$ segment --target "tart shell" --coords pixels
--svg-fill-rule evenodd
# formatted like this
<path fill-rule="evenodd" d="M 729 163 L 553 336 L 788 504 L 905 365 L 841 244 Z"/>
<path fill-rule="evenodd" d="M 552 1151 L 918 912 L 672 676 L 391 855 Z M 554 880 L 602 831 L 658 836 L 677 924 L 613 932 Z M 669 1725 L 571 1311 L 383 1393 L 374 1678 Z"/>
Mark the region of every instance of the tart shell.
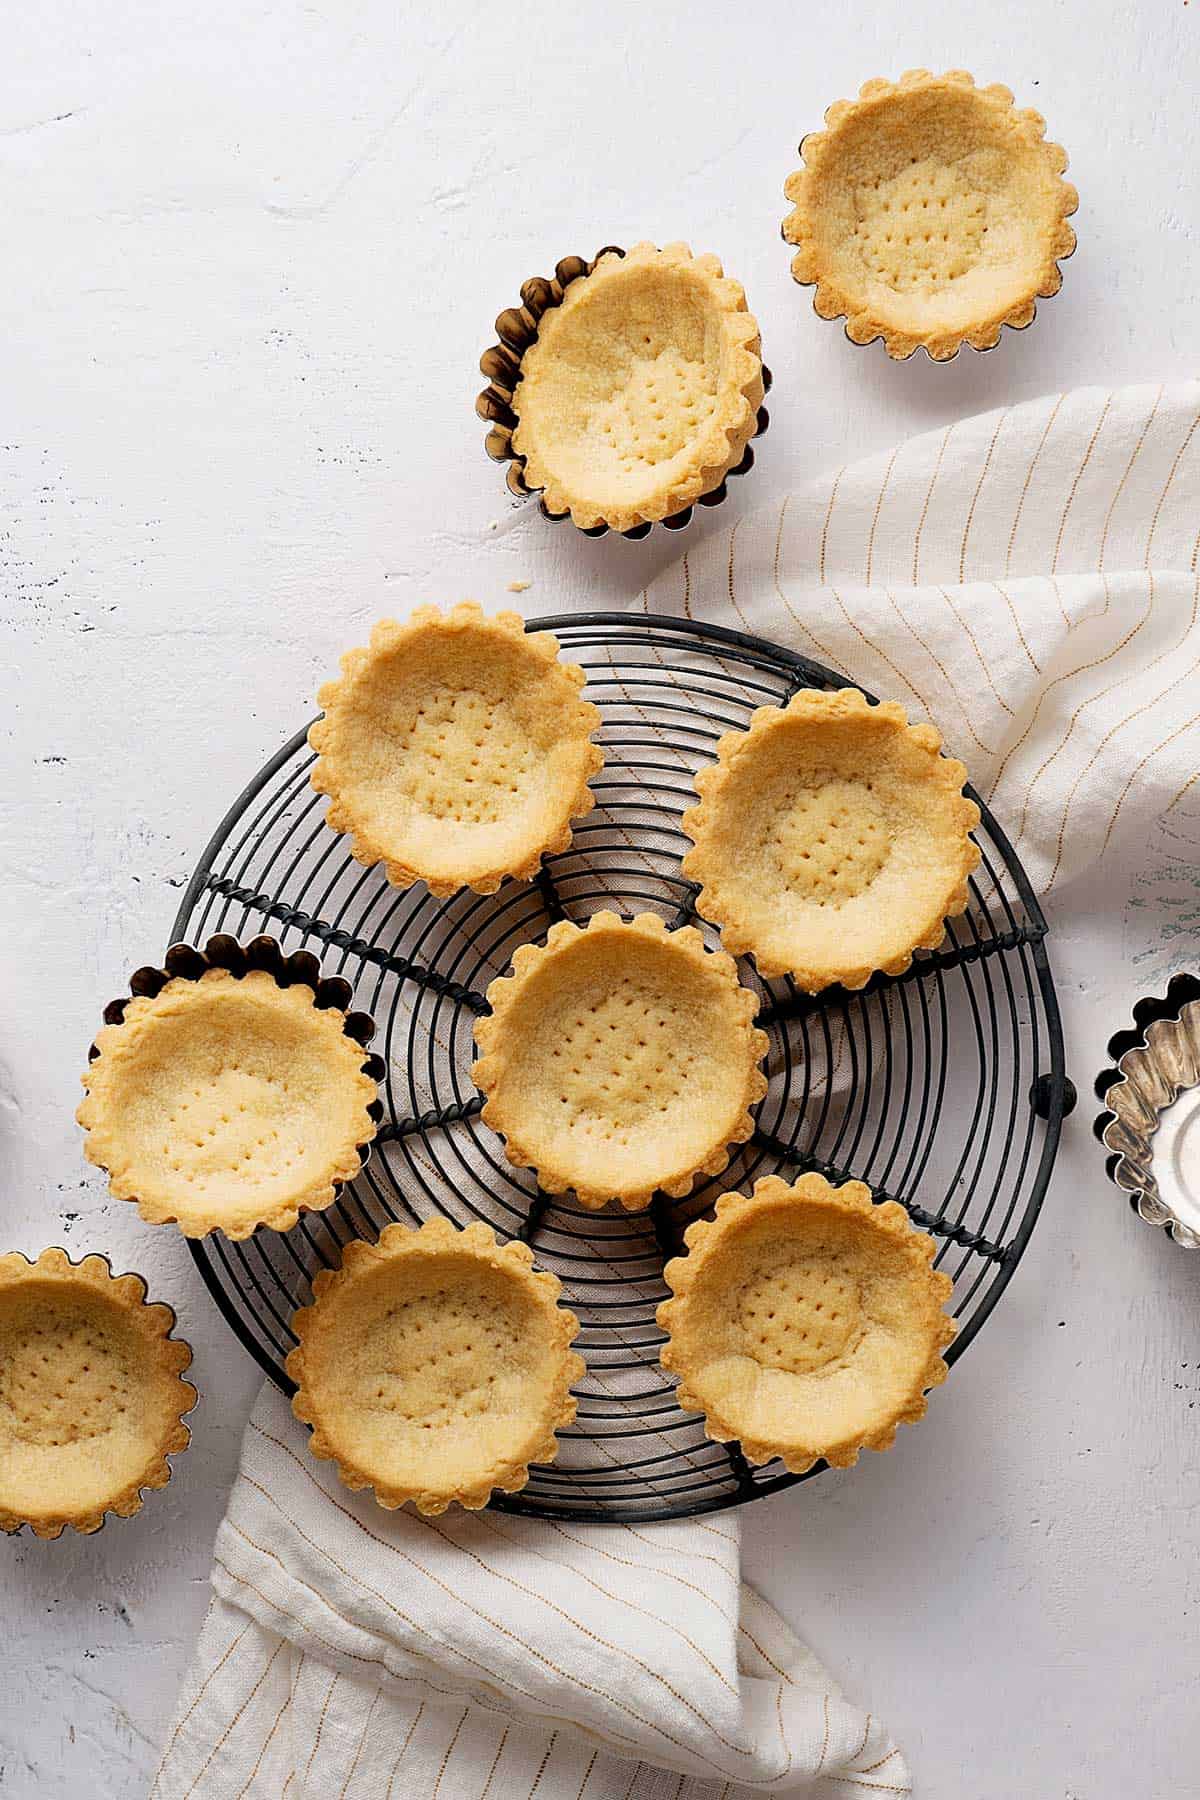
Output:
<path fill-rule="evenodd" d="M 800 147 L 804 165 L 784 185 L 793 208 L 783 223 L 783 237 L 798 248 L 791 269 L 798 284 L 815 285 L 814 308 L 823 319 L 846 318 L 846 335 L 857 345 L 882 337 L 889 357 L 904 360 L 921 346 L 938 362 L 950 359 L 964 342 L 980 351 L 996 346 L 1003 326 L 1022 329 L 1034 319 L 1037 299 L 1058 293 L 1062 278 L 1058 263 L 1073 252 L 1077 238 L 1067 219 L 1079 205 L 1076 190 L 1061 178 L 1068 159 L 1060 146 L 1044 141 L 1045 121 L 1036 111 L 1015 109 L 1011 92 L 999 84 L 977 89 L 972 76 L 961 69 L 938 75 L 917 68 L 896 81 L 869 80 L 855 101 L 839 101 L 827 110 L 825 131 L 808 135 Z"/>
<path fill-rule="evenodd" d="M 936 948 L 945 936 L 945 921 L 964 912 L 980 851 L 969 835 L 979 823 L 979 808 L 963 794 L 965 765 L 942 755 L 939 732 L 928 723 L 910 724 L 902 707 L 891 701 L 872 706 L 858 689 L 801 691 L 783 708 L 757 708 L 746 730 L 727 734 L 717 744 L 717 759 L 695 777 L 701 802 L 681 817 L 694 846 L 682 861 L 683 873 L 702 886 L 696 904 L 700 916 L 721 928 L 723 947 L 733 955 L 753 954 L 760 975 L 769 978 L 788 973 L 809 993 L 836 983 L 860 989 L 876 971 L 895 976 L 909 967 L 914 950 Z M 755 820 L 758 838 L 747 838 L 746 820 Z"/>
<path fill-rule="evenodd" d="M 821 1459 L 838 1468 L 853 1465 L 863 1447 L 883 1451 L 894 1443 L 897 1426 L 925 1416 L 928 1390 L 944 1381 L 948 1370 L 941 1353 L 955 1335 L 955 1323 L 942 1311 L 952 1286 L 949 1276 L 930 1267 L 937 1248 L 932 1237 L 915 1229 L 898 1202 L 873 1203 L 869 1188 L 854 1180 L 835 1189 L 819 1174 L 805 1174 L 791 1187 L 775 1176 L 757 1182 L 752 1195 L 726 1194 L 717 1202 L 715 1219 L 692 1224 L 683 1236 L 689 1253 L 666 1264 L 664 1279 L 674 1296 L 658 1307 L 658 1325 L 669 1334 L 660 1361 L 680 1378 L 676 1399 L 684 1410 L 704 1414 L 704 1432 L 717 1442 L 739 1441 L 747 1460 L 758 1465 L 778 1456 L 792 1473 L 803 1473 Z"/>
<path fill-rule="evenodd" d="M 693 256 L 687 245 L 641 243 L 626 253 L 607 249 L 563 290 L 559 304 L 542 311 L 535 338 L 525 347 L 502 418 L 512 415 L 511 450 L 524 459 L 523 486 L 542 489 L 547 513 L 570 516 L 579 529 L 630 532 L 685 514 L 741 464 L 758 424 L 765 387 L 757 322 L 747 310 L 744 292 L 712 255 Z"/>
<path fill-rule="evenodd" d="M 0 1256 L 0 1530 L 12 1533 L 27 1524 L 38 1538 L 57 1539 L 68 1525 L 84 1536 L 99 1530 L 107 1513 L 128 1518 L 140 1510 L 145 1492 L 165 1487 L 172 1473 L 168 1458 L 187 1449 L 191 1436 L 183 1417 L 196 1405 L 196 1389 L 181 1377 L 193 1359 L 189 1344 L 171 1335 L 177 1319 L 169 1305 L 146 1302 L 146 1282 L 136 1273 L 114 1277 L 106 1257 L 92 1253 L 74 1264 L 61 1248 L 49 1248 L 33 1262 L 16 1252 Z"/>
<path fill-rule="evenodd" d="M 571 284 L 590 274 L 603 255 L 625 256 L 623 248 L 609 245 L 589 261 L 574 254 L 558 260 L 552 277 L 532 276 L 521 285 L 519 306 L 504 309 L 494 322 L 498 340 L 481 355 L 479 369 L 488 379 L 488 385 L 476 398 L 476 413 L 489 424 L 484 446 L 491 460 L 509 463 L 505 481 L 511 493 L 521 499 L 538 493 L 540 514 L 554 523 L 570 519 L 570 513 L 551 511 L 544 494 L 530 485 L 526 475 L 526 459 L 512 445 L 518 418 L 513 410 L 513 394 L 520 380 L 524 353 L 536 339 L 543 316 L 559 305 Z M 697 504 L 709 508 L 721 504 L 728 495 L 725 479 L 698 497 Z M 668 531 L 687 527 L 695 510 L 690 505 L 658 522 Z M 748 442 L 739 462 L 728 470 L 729 478 L 748 474 L 755 461 L 754 447 Z M 620 536 L 642 540 L 654 527 L 648 520 L 622 530 Z M 765 405 L 759 405 L 753 436 L 760 437 L 769 427 L 769 415 Z M 607 523 L 581 528 L 584 536 L 599 537 L 609 532 Z M 771 391 L 771 373 L 764 363 L 762 375 L 764 393 Z"/>
<path fill-rule="evenodd" d="M 347 1012 L 352 990 L 343 978 L 321 979 L 316 958 L 305 952 L 285 958 L 275 940 L 262 936 L 244 947 L 231 938 L 216 937 L 200 952 L 185 944 L 172 947 L 163 970 L 142 969 L 131 979 L 132 996 L 109 1006 L 82 1079 L 87 1093 L 77 1112 L 87 1160 L 106 1170 L 114 1197 L 135 1202 L 147 1223 L 176 1223 L 186 1237 L 202 1237 L 219 1228 L 230 1239 L 244 1238 L 260 1227 L 289 1231 L 302 1211 L 323 1210 L 360 1169 L 382 1113 L 376 1085 L 384 1066 L 362 1048 L 375 1029 L 367 1014 Z"/>
<path fill-rule="evenodd" d="M 731 957 L 706 950 L 701 933 L 692 926 L 669 932 L 660 916 L 648 912 L 628 921 L 601 910 L 583 927 L 564 920 L 551 927 L 544 945 L 524 944 L 514 953 L 511 975 L 494 981 L 486 992 L 492 1011 L 473 1027 L 480 1054 L 471 1071 L 475 1084 L 487 1097 L 482 1120 L 505 1139 L 509 1163 L 535 1169 L 540 1186 L 550 1194 L 572 1190 L 582 1206 L 597 1210 L 613 1199 L 629 1210 L 643 1209 L 659 1189 L 676 1198 L 689 1192 L 698 1176 L 718 1174 L 728 1165 L 730 1146 L 747 1141 L 753 1130 L 752 1109 L 768 1087 L 760 1068 L 769 1040 L 753 1023 L 759 1002 L 740 982 Z"/>
<path fill-rule="evenodd" d="M 556 1433 L 576 1417 L 571 1387 L 587 1370 L 570 1346 L 580 1327 L 574 1315 L 558 1304 L 562 1284 L 550 1272 L 534 1270 L 530 1248 L 516 1239 L 499 1246 L 490 1228 L 478 1222 L 461 1231 L 437 1216 L 415 1231 L 398 1224 L 386 1228 L 375 1246 L 358 1240 L 346 1246 L 339 1271 L 321 1270 L 313 1284 L 314 1301 L 292 1319 L 298 1342 L 286 1364 L 296 1387 L 292 1410 L 312 1428 L 309 1450 L 319 1459 L 335 1461 L 342 1483 L 355 1490 L 371 1487 L 379 1504 L 391 1510 L 411 1501 L 422 1514 L 441 1514 L 453 1502 L 471 1510 L 484 1507 L 495 1490 L 513 1494 L 527 1484 L 530 1462 L 552 1462 L 557 1452 Z"/>
<path fill-rule="evenodd" d="M 417 609 L 406 623 L 386 619 L 375 626 L 368 646 L 344 654 L 341 676 L 322 687 L 318 697 L 324 716 L 310 728 L 309 743 L 317 753 L 311 785 L 330 800 L 326 821 L 333 830 L 350 835 L 352 857 L 366 866 L 382 864 L 390 884 L 402 889 L 424 880 L 432 895 L 443 899 L 466 887 L 489 895 L 505 878 L 532 880 L 545 856 L 563 852 L 572 840 L 571 821 L 585 816 L 596 804 L 588 783 L 603 765 L 603 753 L 590 739 L 600 723 L 600 710 L 581 696 L 583 669 L 558 660 L 559 642 L 550 632 L 526 633 L 521 616 L 509 611 L 487 617 L 474 602 L 463 602 L 444 614 L 431 605 Z"/>

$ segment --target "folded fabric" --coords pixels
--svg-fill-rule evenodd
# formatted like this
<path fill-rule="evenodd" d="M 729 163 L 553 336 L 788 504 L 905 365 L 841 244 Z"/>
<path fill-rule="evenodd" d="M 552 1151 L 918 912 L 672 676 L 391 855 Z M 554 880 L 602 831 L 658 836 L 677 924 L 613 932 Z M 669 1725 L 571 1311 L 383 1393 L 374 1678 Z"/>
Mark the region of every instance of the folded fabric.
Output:
<path fill-rule="evenodd" d="M 331 1467 L 307 1456 L 304 1432 L 277 1391 L 267 1386 L 256 1405 L 214 1559 L 212 1600 L 153 1790 L 153 1800 L 332 1797 L 368 1800 L 734 1800 L 752 1793 L 834 1795 L 911 1792 L 905 1763 L 880 1723 L 846 1700 L 774 1611 L 739 1580 L 736 1519 L 638 1527 L 577 1526 L 484 1512 L 429 1518 L 384 1511 L 341 1488 Z"/>
<path fill-rule="evenodd" d="M 431 1520 L 384 1513 L 310 1458 L 285 1402 L 268 1388 L 257 1405 L 216 1552 L 212 1604 L 167 1741 L 155 1798 L 339 1795 L 353 1800 L 743 1800 L 750 1794 L 911 1793 L 905 1760 L 880 1723 L 848 1702 L 774 1612 L 739 1580 L 736 1515 L 657 1526 L 588 1527 L 488 1513 Z M 1193 844 L 1200 824 L 1199 575 L 1200 383 L 1164 389 L 1084 390 L 965 421 L 825 478 L 701 540 L 630 603 L 639 610 L 687 615 L 772 637 L 934 720 L 1013 840 L 1038 889 L 1054 903 L 1073 877 L 1149 821 Z"/>
<path fill-rule="evenodd" d="M 1192 837 L 1200 814 L 1200 717 L 1195 696 L 1200 660 L 1200 507 L 1200 382 L 1074 391 L 961 421 L 826 477 L 699 543 L 636 598 L 637 609 L 685 614 L 775 638 L 935 723 L 1004 827 L 1040 894 L 1052 898 L 1128 832 L 1144 837 L 1148 816 Z"/>

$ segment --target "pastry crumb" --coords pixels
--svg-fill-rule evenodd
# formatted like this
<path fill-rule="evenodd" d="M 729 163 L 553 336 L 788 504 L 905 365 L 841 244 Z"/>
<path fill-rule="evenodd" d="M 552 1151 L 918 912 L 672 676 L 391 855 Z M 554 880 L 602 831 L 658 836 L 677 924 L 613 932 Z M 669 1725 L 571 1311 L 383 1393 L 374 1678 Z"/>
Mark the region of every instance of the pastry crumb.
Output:
<path fill-rule="evenodd" d="M 526 591 L 531 588 L 533 584 L 530 580 L 524 579 L 511 580 L 507 585 L 507 591 L 511 593 L 521 593 Z"/>

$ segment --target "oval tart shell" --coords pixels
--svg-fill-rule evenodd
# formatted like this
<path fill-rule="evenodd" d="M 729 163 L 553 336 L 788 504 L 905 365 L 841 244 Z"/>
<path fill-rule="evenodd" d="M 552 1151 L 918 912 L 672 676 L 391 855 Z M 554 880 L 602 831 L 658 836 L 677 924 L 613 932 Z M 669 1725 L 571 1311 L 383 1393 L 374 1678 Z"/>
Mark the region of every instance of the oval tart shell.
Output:
<path fill-rule="evenodd" d="M 642 241 L 625 254 L 601 253 L 590 273 L 570 282 L 559 305 L 541 315 L 536 340 L 525 350 L 511 406 L 518 418 L 511 445 L 525 460 L 525 484 L 544 490 L 544 507 L 555 515 L 567 514 L 584 531 L 606 525 L 620 532 L 677 515 L 714 490 L 740 461 L 754 432 L 765 389 L 759 333 L 740 284 L 726 276 L 715 255 L 694 256 L 684 242 L 658 247 Z"/>

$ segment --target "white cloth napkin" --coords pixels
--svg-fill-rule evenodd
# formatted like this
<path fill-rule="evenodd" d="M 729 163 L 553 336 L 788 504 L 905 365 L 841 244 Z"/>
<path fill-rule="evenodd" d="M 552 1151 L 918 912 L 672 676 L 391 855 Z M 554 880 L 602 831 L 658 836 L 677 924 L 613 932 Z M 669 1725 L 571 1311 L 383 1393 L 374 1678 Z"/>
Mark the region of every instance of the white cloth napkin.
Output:
<path fill-rule="evenodd" d="M 648 1527 L 586 1527 L 455 1511 L 435 1520 L 384 1512 L 306 1454 L 306 1433 L 276 1390 L 266 1387 L 256 1406 L 213 1562 L 213 1597 L 153 1792 L 154 1800 L 230 1800 L 239 1795 L 306 1800 L 527 1800 L 743 1800 L 748 1793 L 847 1795 L 863 1788 L 910 1793 L 905 1764 L 881 1724 L 847 1701 L 772 1609 L 738 1580 L 738 1526 L 732 1518 Z"/>
<path fill-rule="evenodd" d="M 744 1800 L 751 1794 L 911 1793 L 903 1756 L 878 1720 L 848 1702 L 778 1616 L 739 1579 L 737 1517 L 646 1527 L 567 1526 L 488 1513 L 428 1520 L 384 1513 L 305 1454 L 305 1434 L 270 1388 L 258 1401 L 215 1556 L 211 1605 L 152 1792 L 155 1800 L 333 1796 L 360 1800 Z M 959 423 L 830 476 L 700 541 L 632 603 L 639 609 L 697 616 L 782 640 L 936 722 L 1011 836 L 1038 888 L 1053 901 L 1072 877 L 1128 834 L 1157 828 L 1193 846 L 1200 838 L 1199 383 L 1164 389 L 1084 390 Z"/>
<path fill-rule="evenodd" d="M 1116 390 L 1082 389 L 968 419 L 831 474 L 701 542 L 638 597 L 637 608 L 684 614 L 773 637 L 934 721 L 1005 828 L 1041 896 L 1050 898 L 1130 831 L 1145 835 L 1148 818 L 1192 843 L 1200 826 L 1200 608 L 1200 382 Z"/>

